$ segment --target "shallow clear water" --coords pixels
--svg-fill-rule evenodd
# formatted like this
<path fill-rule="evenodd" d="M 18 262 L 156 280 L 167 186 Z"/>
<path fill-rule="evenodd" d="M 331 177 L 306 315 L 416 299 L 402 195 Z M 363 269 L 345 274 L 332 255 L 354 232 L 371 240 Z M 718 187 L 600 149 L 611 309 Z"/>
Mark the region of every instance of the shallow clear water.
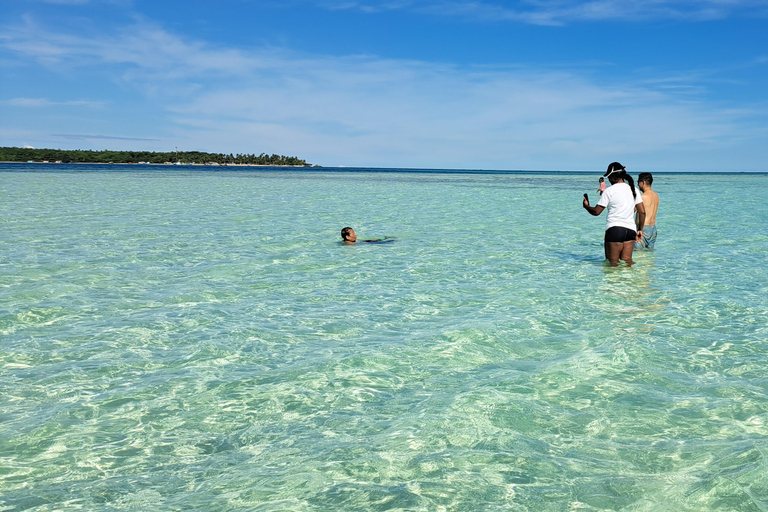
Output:
<path fill-rule="evenodd" d="M 768 279 L 766 275 L 768 175 L 657 175 L 654 186 L 662 198 L 656 251 L 636 253 L 634 268 L 604 266 L 602 243 L 605 217 L 591 218 L 580 206 L 584 191 L 596 200 L 597 174 L 493 174 L 197 169 L 0 165 L 0 510 L 184 510 L 335 511 L 340 510 L 509 511 L 624 510 L 639 511 L 768 510 Z M 395 236 L 395 243 L 342 246 L 338 231 L 349 224 L 361 238 Z"/>

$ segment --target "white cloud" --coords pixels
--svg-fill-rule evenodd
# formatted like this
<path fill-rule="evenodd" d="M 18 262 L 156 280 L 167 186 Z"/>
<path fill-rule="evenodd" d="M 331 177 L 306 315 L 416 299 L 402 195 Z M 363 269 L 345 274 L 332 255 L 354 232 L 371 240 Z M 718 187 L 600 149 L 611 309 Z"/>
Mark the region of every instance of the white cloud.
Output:
<path fill-rule="evenodd" d="M 135 141 L 146 142 L 154 142 L 160 139 L 148 138 L 128 137 L 87 134 L 76 134 L 68 133 L 66 134 L 50 134 L 51 137 L 62 139 L 77 140 L 104 140 L 127 141 L 131 142 Z"/>
<path fill-rule="evenodd" d="M 584 21 L 618 20 L 629 21 L 656 19 L 669 19 L 695 21 L 716 19 L 745 14 L 766 16 L 767 0 L 651 0 L 647 1 L 625 0 L 595 0 L 586 2 L 578 0 L 536 0 L 509 2 L 501 2 L 466 0 L 418 0 L 394 2 L 386 0 L 339 1 L 325 0 L 317 3 L 322 7 L 332 9 L 352 9 L 371 13 L 398 10 L 405 10 L 444 16 L 451 16 L 484 21 L 511 21 L 542 25 L 556 25 Z"/>
<path fill-rule="evenodd" d="M 115 80 L 145 94 L 147 109 L 162 110 L 164 122 L 146 125 L 147 133 L 125 133 L 119 120 L 100 119 L 101 124 L 112 126 L 113 140 L 175 140 L 180 147 L 219 152 L 271 152 L 295 155 L 319 164 L 496 168 L 554 168 L 566 161 L 575 167 L 624 155 L 727 146 L 739 137 L 752 137 L 740 123 L 750 116 L 765 116 L 765 112 L 715 108 L 705 102 L 699 84 L 687 83 L 683 74 L 667 84 L 664 79 L 630 83 L 598 81 L 585 72 L 526 67 L 466 67 L 417 61 L 383 59 L 372 56 L 335 57 L 300 54 L 268 48 L 246 50 L 217 47 L 171 34 L 149 23 L 92 38 L 41 29 L 30 21 L 7 34 L 2 44 L 25 57 L 52 67 L 106 73 L 102 78 L 105 84 Z M 97 104 L 80 100 L 55 102 L 46 99 L 17 98 L 4 104 L 19 107 L 92 106 Z M 668 86 L 685 87 L 684 95 Z"/>
<path fill-rule="evenodd" d="M 584 161 L 600 155 L 639 153 L 684 145 L 713 144 L 733 136 L 733 124 L 742 113 L 707 109 L 703 104 L 681 100 L 656 90 L 624 84 L 602 85 L 574 73 L 529 69 L 506 70 L 468 69 L 424 63 L 367 59 L 284 60 L 279 81 L 255 81 L 235 87 L 203 91 L 191 101 L 174 106 L 180 124 L 189 126 L 191 136 L 220 145 L 258 140 L 285 151 L 298 147 L 324 163 L 342 158 L 346 164 L 413 165 L 448 167 L 482 167 L 507 168 L 520 161 L 533 168 L 550 168 L 564 161 Z"/>
<path fill-rule="evenodd" d="M 2 27 L 4 34 L 0 35 L 0 46 L 47 66 L 74 67 L 109 64 L 127 65 L 148 72 L 163 74 L 174 77 L 183 76 L 203 75 L 224 71 L 233 73 L 240 69 L 251 68 L 259 64 L 238 49 L 215 49 L 198 42 L 188 42 L 159 28 L 155 24 L 144 22 L 118 29 L 113 33 L 91 36 L 57 32 L 38 25 L 31 17 L 26 16 L 22 25 Z"/>
<path fill-rule="evenodd" d="M 85 107 L 96 108 L 100 108 L 105 106 L 104 102 L 81 100 L 60 101 L 58 102 L 50 100 L 46 98 L 14 98 L 0 101 L 0 105 L 4 105 L 12 107 L 29 108 L 43 108 L 59 106 Z"/>
<path fill-rule="evenodd" d="M 124 6 L 131 6 L 134 0 L 28 0 L 28 1 L 46 4 L 79 6 L 101 4 Z"/>
<path fill-rule="evenodd" d="M 37 2 L 42 3 L 50 4 L 67 5 L 84 5 L 88 4 L 91 0 L 36 0 Z"/>

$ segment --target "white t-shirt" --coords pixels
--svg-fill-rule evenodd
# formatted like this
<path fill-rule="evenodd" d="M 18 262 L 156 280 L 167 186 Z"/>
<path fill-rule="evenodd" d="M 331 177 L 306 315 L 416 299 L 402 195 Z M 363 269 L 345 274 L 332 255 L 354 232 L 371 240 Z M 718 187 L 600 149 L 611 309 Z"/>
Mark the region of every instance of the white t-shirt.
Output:
<path fill-rule="evenodd" d="M 607 188 L 596 205 L 606 207 L 608 211 L 606 230 L 612 227 L 617 226 L 624 227 L 636 231 L 636 226 L 634 216 L 634 210 L 636 204 L 642 203 L 642 198 L 640 193 L 633 197 L 631 187 L 626 183 L 618 183 Z"/>

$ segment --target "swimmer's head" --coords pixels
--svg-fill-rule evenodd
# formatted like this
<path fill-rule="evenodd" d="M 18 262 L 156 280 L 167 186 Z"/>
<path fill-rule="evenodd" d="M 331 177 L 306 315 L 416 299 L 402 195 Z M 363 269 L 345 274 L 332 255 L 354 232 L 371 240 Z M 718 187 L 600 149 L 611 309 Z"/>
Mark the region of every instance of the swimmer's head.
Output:
<path fill-rule="evenodd" d="M 341 236 L 344 241 L 349 242 L 356 242 L 357 237 L 355 231 L 350 227 L 344 227 L 341 231 Z"/>
<path fill-rule="evenodd" d="M 647 172 L 644 172 L 639 174 L 638 179 L 638 183 L 642 183 L 644 182 L 648 184 L 648 185 L 652 185 L 653 179 L 652 174 Z"/>

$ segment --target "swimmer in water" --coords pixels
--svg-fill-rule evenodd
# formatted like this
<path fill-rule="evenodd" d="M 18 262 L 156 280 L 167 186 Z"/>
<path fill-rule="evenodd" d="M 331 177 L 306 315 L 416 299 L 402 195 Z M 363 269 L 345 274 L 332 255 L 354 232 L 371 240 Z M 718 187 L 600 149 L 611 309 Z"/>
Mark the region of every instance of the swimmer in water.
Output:
<path fill-rule="evenodd" d="M 381 242 L 383 239 L 370 239 L 358 240 L 355 231 L 350 227 L 344 227 L 341 231 L 341 236 L 343 240 L 343 243 L 351 245 L 359 241 L 362 242 Z"/>

